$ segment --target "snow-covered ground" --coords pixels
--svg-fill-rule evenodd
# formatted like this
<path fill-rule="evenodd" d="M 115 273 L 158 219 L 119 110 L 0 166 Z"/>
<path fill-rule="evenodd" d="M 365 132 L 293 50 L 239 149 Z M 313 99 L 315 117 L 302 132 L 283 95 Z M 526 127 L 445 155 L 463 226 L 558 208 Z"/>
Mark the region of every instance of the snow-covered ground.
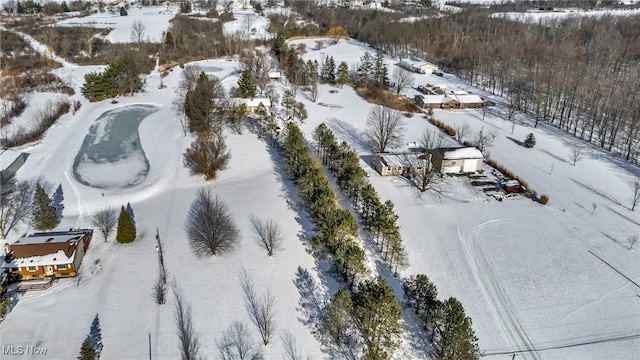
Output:
<path fill-rule="evenodd" d="M 182 163 L 182 153 L 193 139 L 184 136 L 174 107 L 181 70 L 175 67 L 162 82 L 168 87 L 161 89 L 157 71 L 148 76 L 143 94 L 90 104 L 76 95 L 83 105 L 75 115 L 65 114 L 38 143 L 18 149 L 31 154 L 17 177 L 42 179 L 64 189 L 65 209 L 60 229 L 89 226 L 88 217 L 98 209 L 132 203 L 139 235 L 135 242 L 127 245 L 105 242 L 97 233 L 83 262 L 79 279 L 58 280 L 50 290 L 24 294 L 0 326 L 0 345 L 35 345 L 47 348 L 50 358 L 75 359 L 96 313 L 101 322 L 104 347 L 102 359 L 147 359 L 150 339 L 153 359 L 174 359 L 179 357 L 173 313 L 173 296 L 166 305 L 156 305 L 150 295 L 157 275 L 156 230 L 163 242 L 167 270 L 191 306 L 195 330 L 200 336 L 202 356 L 216 358 L 216 342 L 234 319 L 246 322 L 256 343 L 260 339 L 243 306 L 239 275 L 244 268 L 255 281 L 258 293 L 268 290 L 275 295 L 279 336 L 285 329 L 295 335 L 300 353 L 315 359 L 329 358 L 300 318 L 306 317 L 294 282 L 298 268 L 308 269 L 321 286 L 320 302 L 336 287 L 306 250 L 310 225 L 297 202 L 278 158 L 264 141 L 247 131 L 242 136 L 227 131 L 227 143 L 232 155 L 230 164 L 213 183 L 190 175 Z M 627 250 L 626 239 L 640 231 L 640 215 L 627 209 L 630 193 L 627 182 L 640 171 L 583 142 L 587 157 L 574 166 L 566 159 L 572 139 L 545 125 L 533 129 L 529 120 L 520 114 L 512 135 L 504 107 L 490 108 L 483 122 L 481 110 L 435 112 L 436 117 L 450 124 L 466 122 L 476 131 L 494 131 L 498 134 L 491 156 L 528 181 L 532 188 L 551 197 L 547 207 L 522 197 L 498 202 L 469 189 L 464 178 L 447 178 L 440 194 L 419 194 L 399 178 L 380 177 L 369 166 L 370 154 L 363 143 L 362 132 L 371 106 L 351 89 L 321 85 L 316 104 L 300 90 L 297 99 L 306 105 L 309 117 L 301 127 L 309 139 L 315 126 L 325 121 L 340 140 L 348 141 L 361 155 L 362 163 L 381 198 L 393 200 L 411 264 L 402 275 L 425 273 L 437 284 L 441 298 L 458 297 L 471 317 L 482 350 L 487 358 L 511 358 L 512 353 L 523 359 L 633 359 L 640 347 L 639 250 Z M 149 163 L 149 172 L 141 182 L 131 187 L 98 188 L 82 184 L 73 176 L 73 162 L 92 126 L 106 112 L 137 104 L 153 105 L 159 109 L 142 120 L 138 128 L 140 144 Z M 196 258 L 185 239 L 184 223 L 190 205 L 199 189 L 209 189 L 228 204 L 242 231 L 241 245 L 229 254 L 212 258 Z M 252 237 L 250 216 L 277 219 L 286 234 L 284 249 L 270 259 Z M 315 49 L 316 39 L 308 40 L 305 58 L 323 60 L 328 54 L 353 66 L 368 48 L 355 41 L 327 42 L 322 49 Z M 227 89 L 236 85 L 238 63 L 223 61 L 199 61 L 201 69 L 222 79 Z M 434 129 L 420 114 L 406 119 L 405 142 L 418 141 L 424 129 Z M 469 88 L 458 79 L 448 74 L 443 78 L 432 75 L 416 75 L 416 85 L 429 82 Z M 83 74 L 96 68 L 66 66 L 56 71 L 72 75 L 78 94 Z M 284 344 L 278 335 L 265 351 L 265 359 L 283 359 Z M 529 150 L 518 144 L 530 131 L 536 135 L 537 145 Z M 11 242 L 29 229 L 19 229 L 9 234 Z M 391 73 L 398 61 L 386 59 Z M 409 350 L 406 358 L 422 358 Z M 469 89 L 478 95 L 491 97 L 478 90 Z M 15 123 L 29 121 L 23 114 Z M 38 107 L 38 96 L 30 106 Z"/>
<path fill-rule="evenodd" d="M 100 12 L 84 17 L 72 18 L 66 19 L 56 23 L 56 26 L 90 26 L 98 28 L 110 28 L 114 29 L 104 38 L 113 43 L 133 42 L 131 34 L 134 22 L 141 22 L 144 26 L 144 36 L 142 37 L 144 41 L 160 42 L 163 37 L 163 32 L 166 32 L 170 25 L 170 20 L 177 14 L 177 10 L 159 6 L 161 7 L 131 7 L 127 10 L 128 16 L 120 16 L 117 8 L 112 12 Z"/>
<path fill-rule="evenodd" d="M 490 16 L 495 17 L 503 17 L 508 19 L 534 23 L 543 22 L 554 20 L 559 20 L 571 17 L 590 17 L 613 16 L 634 16 L 640 14 L 640 9 L 614 9 L 596 10 L 574 9 L 558 9 L 554 11 L 541 11 L 517 12 L 513 12 L 495 13 Z"/>

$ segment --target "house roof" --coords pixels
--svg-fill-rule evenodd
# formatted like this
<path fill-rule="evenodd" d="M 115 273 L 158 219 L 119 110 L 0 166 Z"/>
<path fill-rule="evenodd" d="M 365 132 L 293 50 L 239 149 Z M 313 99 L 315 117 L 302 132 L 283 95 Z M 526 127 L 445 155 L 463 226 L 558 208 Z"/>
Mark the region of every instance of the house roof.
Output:
<path fill-rule="evenodd" d="M 454 148 L 438 149 L 444 152 L 443 159 L 447 160 L 464 159 L 483 159 L 484 157 L 481 151 L 474 147 L 462 147 L 458 148 Z"/>
<path fill-rule="evenodd" d="M 481 97 L 477 95 L 467 94 L 465 95 L 458 95 L 456 96 L 459 102 L 462 103 L 482 103 L 484 102 Z"/>
<path fill-rule="evenodd" d="M 438 68 L 438 66 L 436 65 L 421 59 L 414 56 L 409 56 L 411 57 L 401 59 L 401 63 L 404 63 L 409 65 L 415 68 L 430 67 Z"/>
<path fill-rule="evenodd" d="M 6 169 L 14 163 L 18 158 L 22 156 L 22 153 L 14 150 L 8 149 L 3 149 L 0 153 L 0 170 L 4 170 Z"/>
<path fill-rule="evenodd" d="M 415 165 L 415 160 L 417 160 L 422 153 L 410 152 L 412 153 L 389 153 L 377 154 L 378 158 L 379 158 L 381 163 L 386 166 L 397 167 L 405 167 Z"/>
<path fill-rule="evenodd" d="M 269 98 L 234 98 L 233 100 L 237 102 L 239 104 L 244 104 L 248 107 L 257 107 L 261 102 L 267 108 L 271 108 L 271 102 Z"/>
<path fill-rule="evenodd" d="M 78 230 L 80 231 L 58 232 L 49 232 L 37 233 L 19 239 L 9 246 L 11 252 L 10 256 L 6 256 L 2 267 L 36 266 L 40 265 L 65 264 L 73 261 L 75 257 L 78 242 L 93 230 Z"/>

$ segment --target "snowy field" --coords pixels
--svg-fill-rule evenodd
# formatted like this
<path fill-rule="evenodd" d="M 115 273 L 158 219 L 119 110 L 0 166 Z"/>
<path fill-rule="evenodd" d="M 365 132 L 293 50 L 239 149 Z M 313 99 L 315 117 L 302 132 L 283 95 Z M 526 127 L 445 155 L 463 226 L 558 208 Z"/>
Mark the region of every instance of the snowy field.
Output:
<path fill-rule="evenodd" d="M 165 89 L 159 89 L 160 79 L 156 71 L 148 76 L 143 94 L 90 104 L 76 95 L 83 105 L 75 115 L 65 114 L 38 143 L 18 149 L 31 154 L 17 177 L 43 180 L 64 190 L 64 218 L 59 229 L 89 226 L 88 217 L 98 209 L 132 203 L 139 236 L 133 244 L 123 245 L 104 241 L 97 233 L 84 260 L 79 279 L 58 280 L 50 290 L 24 294 L 0 326 L 1 345 L 34 345 L 47 348 L 51 359 L 75 359 L 96 313 L 100 317 L 104 347 L 101 359 L 148 359 L 150 337 L 154 359 L 175 359 L 179 357 L 173 312 L 173 297 L 164 305 L 156 305 L 150 294 L 157 275 L 156 230 L 163 242 L 166 268 L 192 308 L 195 331 L 200 335 L 201 355 L 209 359 L 218 357 L 216 342 L 234 319 L 247 323 L 256 343 L 260 339 L 244 308 L 238 275 L 244 268 L 254 280 L 258 294 L 268 290 L 276 296 L 277 335 L 265 350 L 265 359 L 283 359 L 285 350 L 280 336 L 286 330 L 295 336 L 299 352 L 314 359 L 330 358 L 300 319 L 306 316 L 298 303 L 300 296 L 294 282 L 299 267 L 307 269 L 321 286 L 321 302 L 337 287 L 307 250 L 310 225 L 299 205 L 278 157 L 269 146 L 245 129 L 244 135 L 226 134 L 231 156 L 229 167 L 212 183 L 190 175 L 182 163 L 182 154 L 193 138 L 184 135 L 174 106 L 182 69 L 174 68 L 164 80 Z M 542 125 L 534 129 L 527 118 L 519 114 L 512 134 L 503 106 L 492 107 L 482 122 L 482 110 L 456 111 L 435 111 L 436 117 L 450 124 L 466 121 L 474 131 L 496 131 L 497 137 L 490 155 L 528 181 L 532 188 L 551 197 L 547 207 L 521 197 L 498 202 L 470 189 L 465 178 L 447 178 L 440 194 L 428 193 L 422 196 L 400 179 L 379 177 L 369 166 L 370 155 L 361 136 L 371 106 L 351 89 L 321 85 L 316 104 L 301 90 L 297 100 L 304 102 L 310 116 L 301 127 L 310 140 L 313 129 L 323 121 L 361 154 L 362 163 L 381 198 L 393 200 L 411 265 L 402 275 L 426 273 L 438 287 L 440 299 L 457 296 L 471 318 L 485 358 L 508 359 L 514 353 L 521 359 L 635 359 L 640 348 L 639 249 L 627 250 L 627 238 L 640 230 L 640 215 L 628 210 L 630 191 L 626 183 L 640 171 L 583 142 L 587 156 L 573 167 L 566 156 L 574 140 Z M 73 161 L 102 113 L 140 104 L 156 106 L 158 110 L 142 119 L 138 127 L 139 141 L 150 166 L 147 176 L 134 186 L 101 188 L 84 185 L 73 176 Z M 228 255 L 211 258 L 196 258 L 185 239 L 184 223 L 190 205 L 199 189 L 209 189 L 228 204 L 242 231 L 241 245 Z M 254 239 L 249 220 L 252 215 L 278 221 L 286 233 L 284 249 L 270 259 Z M 368 48 L 355 41 L 328 42 L 318 51 L 315 39 L 306 41 L 308 51 L 303 58 L 322 60 L 329 55 L 352 66 Z M 227 89 L 234 87 L 238 77 L 238 63 L 214 60 L 197 63 L 206 73 L 219 77 Z M 416 75 L 414 84 L 441 83 L 491 97 L 447 74 L 444 78 L 428 75 Z M 424 129 L 435 129 L 419 114 L 406 119 L 405 142 L 418 141 Z M 55 71 L 71 77 L 78 94 L 83 75 L 96 68 L 67 65 Z M 528 150 L 518 144 L 530 131 L 536 135 L 537 147 Z M 402 359 L 424 358 L 409 348 Z M 15 241 L 28 228 L 11 232 L 8 241 Z M 385 59 L 391 73 L 398 61 Z M 42 96 L 34 98 L 30 107 L 39 107 Z M 26 123 L 29 118 L 23 115 L 15 123 Z M 127 41 L 129 35 L 122 33 L 120 40 Z"/>
<path fill-rule="evenodd" d="M 133 27 L 133 23 L 138 21 L 144 24 L 145 28 L 143 40 L 153 42 L 160 42 L 165 31 L 169 28 L 171 19 L 178 13 L 176 9 L 169 9 L 166 7 L 131 7 L 127 10 L 128 16 L 119 16 L 118 8 L 114 13 L 107 12 L 92 14 L 90 16 L 66 19 L 56 23 L 56 26 L 90 26 L 98 28 L 109 28 L 114 29 L 104 38 L 112 43 L 133 42 L 131 32 Z"/>

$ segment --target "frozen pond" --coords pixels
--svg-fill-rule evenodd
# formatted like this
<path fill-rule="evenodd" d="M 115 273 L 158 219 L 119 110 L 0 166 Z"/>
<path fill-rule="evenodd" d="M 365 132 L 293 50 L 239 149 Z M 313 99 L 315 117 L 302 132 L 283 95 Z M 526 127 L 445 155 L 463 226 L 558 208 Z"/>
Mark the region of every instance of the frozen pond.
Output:
<path fill-rule="evenodd" d="M 78 153 L 75 158 L 73 166 L 73 173 L 77 180 L 86 185 L 99 188 L 128 187 L 141 183 L 146 177 L 149 171 L 149 163 L 141 146 L 138 131 L 138 126 L 145 117 L 159 110 L 157 106 L 147 105 L 132 105 L 104 112 L 90 128 Z"/>

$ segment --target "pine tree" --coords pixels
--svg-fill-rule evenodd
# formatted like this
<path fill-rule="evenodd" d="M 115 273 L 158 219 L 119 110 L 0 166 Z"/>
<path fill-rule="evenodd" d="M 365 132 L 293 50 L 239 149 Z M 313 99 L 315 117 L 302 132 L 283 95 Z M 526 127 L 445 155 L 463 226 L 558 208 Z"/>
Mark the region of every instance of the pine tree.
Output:
<path fill-rule="evenodd" d="M 87 339 L 86 338 L 82 344 L 79 357 L 76 359 L 81 360 L 96 360 L 100 359 L 98 354 L 93 348 Z"/>
<path fill-rule="evenodd" d="M 237 96 L 245 98 L 254 98 L 256 94 L 256 86 L 255 81 L 249 70 L 244 70 L 241 77 L 238 82 L 238 88 L 236 92 Z"/>
<path fill-rule="evenodd" d="M 384 62 L 384 56 L 382 52 L 378 51 L 375 59 L 373 69 L 373 73 L 374 81 L 375 85 L 381 88 L 386 88 L 389 80 L 388 77 L 388 70 Z"/>
<path fill-rule="evenodd" d="M 374 79 L 373 73 L 374 67 L 374 60 L 372 56 L 366 51 L 365 54 L 360 57 L 360 63 L 357 70 L 358 71 L 358 75 L 360 82 L 367 84 Z"/>
<path fill-rule="evenodd" d="M 528 148 L 532 148 L 535 146 L 536 142 L 536 141 L 535 137 L 533 133 L 529 133 L 526 137 L 524 143 L 525 147 Z"/>
<path fill-rule="evenodd" d="M 439 317 L 438 331 L 440 335 L 435 344 L 439 350 L 436 359 L 441 360 L 474 360 L 478 359 L 480 355 L 476 337 L 472 328 L 472 324 L 471 320 L 465 313 L 462 304 L 455 298 L 451 297 L 443 303 L 439 312 Z"/>
<path fill-rule="evenodd" d="M 136 225 L 134 212 L 131 206 L 130 202 L 128 202 L 125 209 L 129 215 L 132 223 L 135 228 Z"/>
<path fill-rule="evenodd" d="M 346 84 L 349 82 L 349 78 L 348 67 L 347 62 L 343 61 L 339 64 L 337 72 L 337 82 L 340 86 L 341 88 Z"/>
<path fill-rule="evenodd" d="M 136 231 L 135 227 L 132 222 L 129 214 L 126 210 L 122 205 L 120 215 L 118 220 L 116 240 L 120 243 L 129 243 L 134 241 L 136 236 Z"/>
<path fill-rule="evenodd" d="M 363 335 L 368 346 L 367 350 L 364 359 L 388 359 L 399 344 L 399 339 L 403 332 L 401 324 L 401 308 L 396 299 L 393 291 L 387 284 L 383 278 L 379 277 L 375 280 L 369 280 L 360 285 L 353 298 L 355 316 L 358 320 Z"/>
<path fill-rule="evenodd" d="M 128 15 L 127 11 L 124 6 L 121 6 L 119 12 L 120 16 L 126 16 Z"/>
<path fill-rule="evenodd" d="M 342 289 L 336 293 L 332 299 L 325 308 L 326 314 L 324 321 L 325 329 L 336 344 L 340 347 L 349 343 L 350 325 L 354 323 L 352 313 L 353 309 L 353 305 L 350 293 L 346 290 Z"/>
<path fill-rule="evenodd" d="M 57 223 L 58 225 L 60 223 L 63 217 L 64 203 L 63 205 L 64 197 L 63 190 L 61 184 L 60 184 L 56 190 L 53 196 L 52 200 L 52 204 L 54 207 L 56 211 L 56 215 Z"/>
<path fill-rule="evenodd" d="M 438 294 L 436 286 L 431 282 L 427 276 L 422 274 L 406 278 L 403 283 L 404 295 L 410 306 L 414 308 L 417 315 L 423 322 L 429 326 L 433 327 L 433 318 L 440 304 L 437 298 L 437 294 Z"/>
<path fill-rule="evenodd" d="M 50 198 L 46 193 L 43 187 L 38 183 L 36 186 L 33 203 L 33 225 L 36 230 L 49 230 L 55 228 L 58 223 L 56 215 L 56 210 Z"/>

